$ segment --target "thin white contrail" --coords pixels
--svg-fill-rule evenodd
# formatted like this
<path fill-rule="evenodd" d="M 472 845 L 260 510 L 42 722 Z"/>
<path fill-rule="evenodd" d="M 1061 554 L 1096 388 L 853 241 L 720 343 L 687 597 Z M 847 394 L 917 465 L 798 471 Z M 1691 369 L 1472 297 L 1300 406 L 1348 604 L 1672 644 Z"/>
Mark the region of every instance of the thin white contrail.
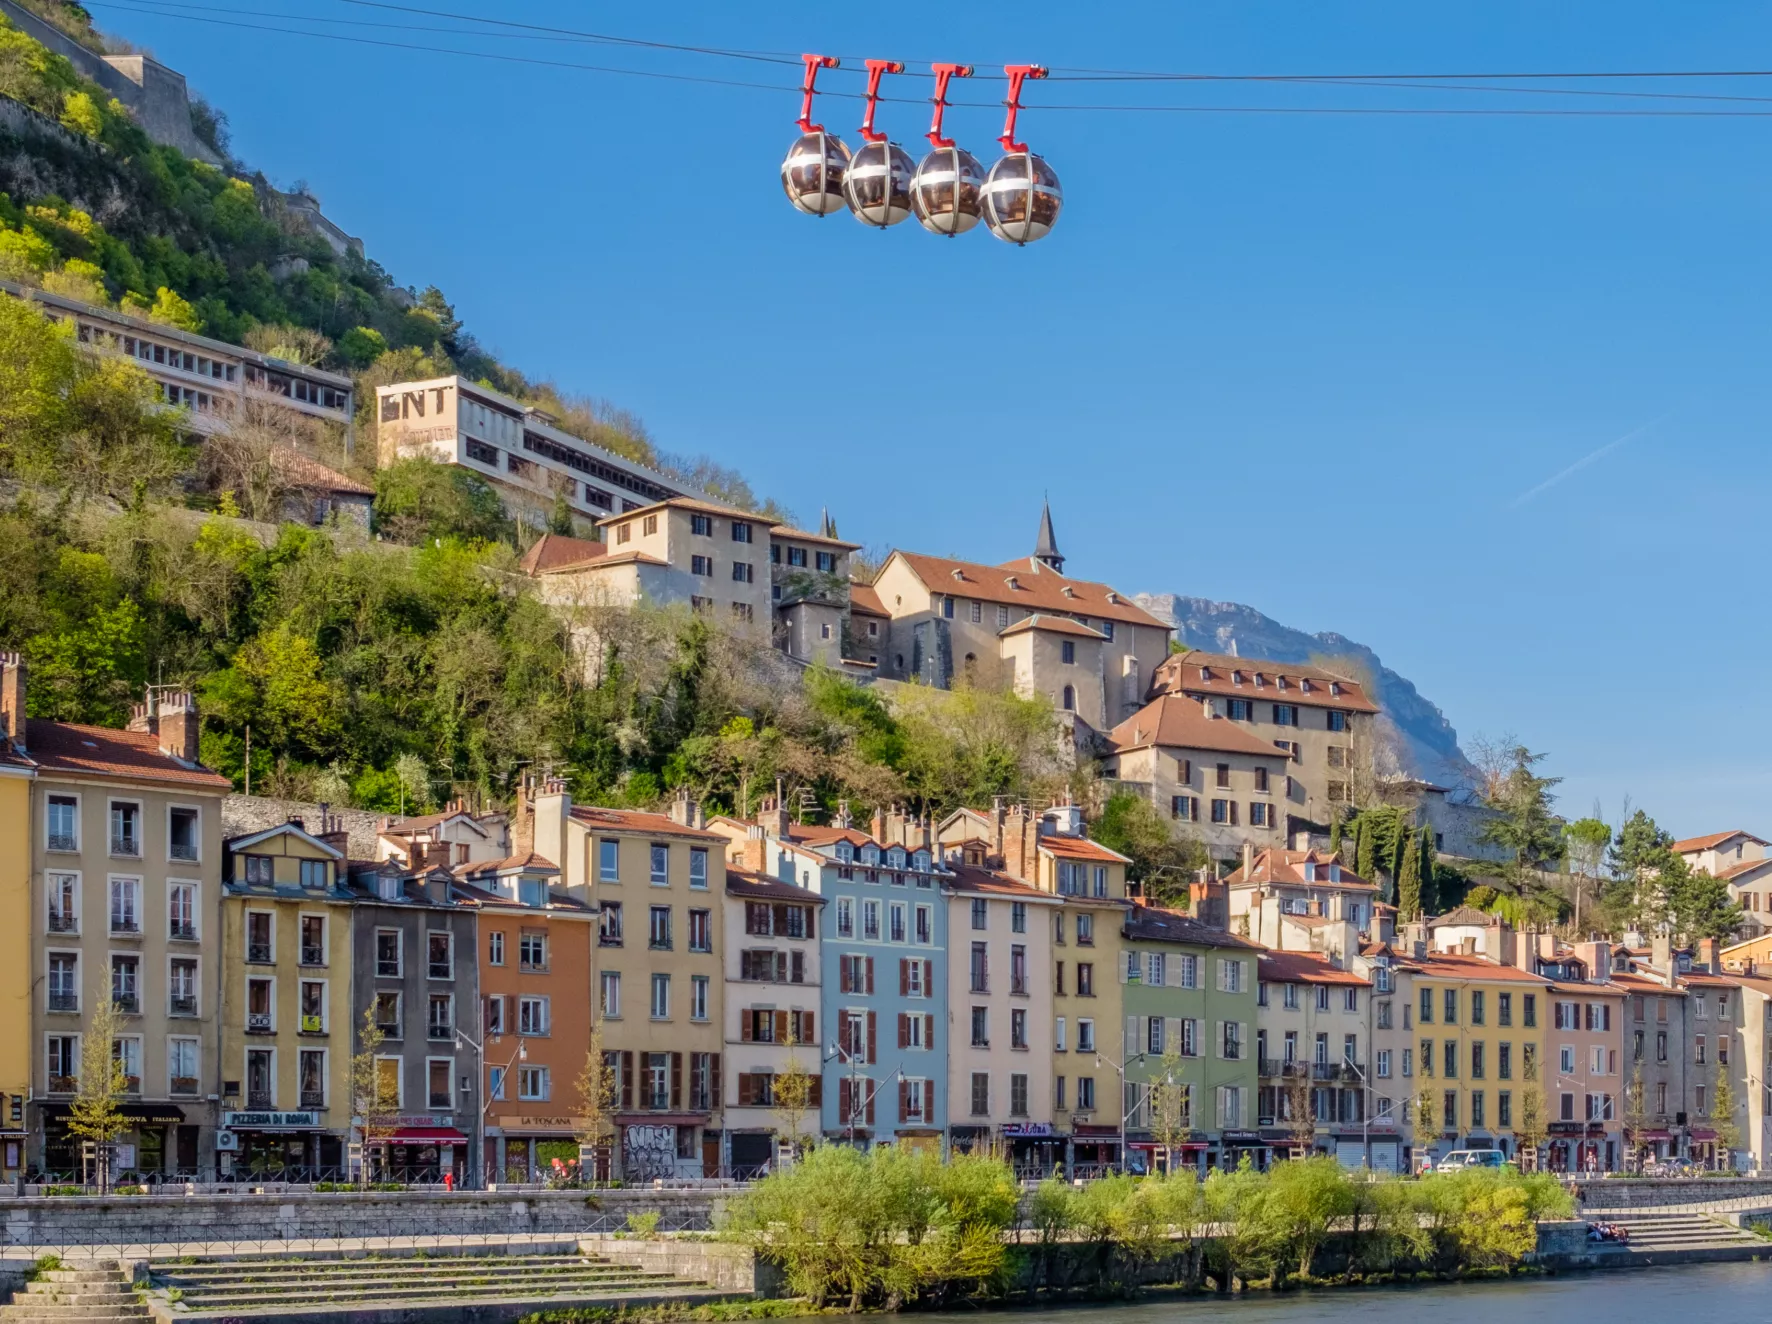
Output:
<path fill-rule="evenodd" d="M 1550 488 L 1600 459 L 1610 452 L 1654 428 L 1677 411 L 1670 411 L 1594 450 L 1515 498 L 1509 504 L 1510 509 L 1518 508 Z"/>

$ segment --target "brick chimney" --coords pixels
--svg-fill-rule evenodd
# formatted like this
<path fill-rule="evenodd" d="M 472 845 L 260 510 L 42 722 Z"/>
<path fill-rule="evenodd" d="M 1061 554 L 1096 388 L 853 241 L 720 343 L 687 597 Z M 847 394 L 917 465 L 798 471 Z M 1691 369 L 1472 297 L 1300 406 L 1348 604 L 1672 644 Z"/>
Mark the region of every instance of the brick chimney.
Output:
<path fill-rule="evenodd" d="M 1009 808 L 1004 821 L 1002 854 L 1004 871 L 1013 877 L 1034 886 L 1039 886 L 1036 875 L 1038 870 L 1037 822 L 1021 804 Z"/>
<path fill-rule="evenodd" d="M 1590 982 L 1609 983 L 1611 979 L 1611 947 L 1608 941 L 1595 940 L 1581 942 L 1574 945 L 1576 953 L 1588 966 Z"/>
<path fill-rule="evenodd" d="M 753 825 L 747 828 L 747 835 L 742 849 L 741 866 L 745 871 L 760 875 L 766 874 L 767 853 L 765 828 L 760 825 Z"/>
<path fill-rule="evenodd" d="M 1005 797 L 998 795 L 993 798 L 993 811 L 994 833 L 990 843 L 990 854 L 999 859 L 1004 858 L 1005 825 L 1007 809 Z"/>
<path fill-rule="evenodd" d="M 789 837 L 791 820 L 782 797 L 765 798 L 759 811 L 758 822 L 765 830 L 767 834 L 779 839 Z"/>
<path fill-rule="evenodd" d="M 870 835 L 874 841 L 884 844 L 886 818 L 884 808 L 877 805 L 873 811 L 870 827 Z"/>
<path fill-rule="evenodd" d="M 523 860 L 535 852 L 536 825 L 531 774 L 526 770 L 519 776 L 515 805 L 510 826 L 511 839 L 510 852 L 513 857 Z"/>
<path fill-rule="evenodd" d="M 1228 887 L 1221 879 L 1200 879 L 1189 884 L 1190 911 L 1194 918 L 1207 927 L 1221 931 L 1228 930 Z"/>
<path fill-rule="evenodd" d="M 341 818 L 330 813 L 330 804 L 323 803 L 319 805 L 321 821 L 320 829 L 314 836 L 340 852 L 345 859 L 349 859 L 349 835 Z"/>
<path fill-rule="evenodd" d="M 1714 974 L 1721 973 L 1719 961 L 1719 945 L 1717 939 L 1708 937 L 1698 940 L 1695 951 L 1695 961 L 1707 971 Z"/>
<path fill-rule="evenodd" d="M 191 692 L 183 691 L 160 696 L 157 730 L 160 751 L 164 754 L 187 764 L 198 763 L 200 722 L 195 698 Z"/>
<path fill-rule="evenodd" d="M 135 733 L 155 734 L 157 725 L 152 698 L 146 701 L 132 705 L 130 717 L 126 725 L 126 730 Z"/>
<path fill-rule="evenodd" d="M 22 753 L 27 749 L 26 701 L 27 667 L 20 653 L 14 652 L 0 652 L 0 739 L 10 738 L 14 746 Z"/>

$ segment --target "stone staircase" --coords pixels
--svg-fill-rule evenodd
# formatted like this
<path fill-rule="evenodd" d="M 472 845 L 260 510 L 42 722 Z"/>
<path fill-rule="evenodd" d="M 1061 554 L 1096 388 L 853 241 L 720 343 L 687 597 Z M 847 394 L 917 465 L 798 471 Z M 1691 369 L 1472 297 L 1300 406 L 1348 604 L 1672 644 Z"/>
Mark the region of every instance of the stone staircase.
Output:
<path fill-rule="evenodd" d="M 341 1313 L 397 1306 L 404 1312 L 427 1306 L 445 1312 L 476 1304 L 536 1301 L 543 1308 L 667 1300 L 689 1304 L 725 1299 L 729 1294 L 702 1283 L 618 1264 L 608 1259 L 582 1254 L 574 1246 L 554 1251 L 522 1254 L 457 1252 L 371 1255 L 233 1256 L 223 1258 L 150 1261 L 147 1274 L 153 1295 L 175 1314 L 228 1317 Z"/>
<path fill-rule="evenodd" d="M 1625 1213 L 1613 1215 L 1605 1211 L 1597 1211 L 1588 1217 L 1611 1222 L 1628 1229 L 1630 1240 L 1622 1249 L 1634 1253 L 1760 1249 L 1772 1255 L 1772 1244 L 1741 1227 L 1701 1213 Z"/>
<path fill-rule="evenodd" d="M 50 1270 L 33 1280 L 8 1304 L 0 1307 L 0 1324 L 124 1324 L 128 1321 L 150 1321 L 151 1311 L 138 1296 L 128 1275 L 118 1263 L 91 1262 Z"/>

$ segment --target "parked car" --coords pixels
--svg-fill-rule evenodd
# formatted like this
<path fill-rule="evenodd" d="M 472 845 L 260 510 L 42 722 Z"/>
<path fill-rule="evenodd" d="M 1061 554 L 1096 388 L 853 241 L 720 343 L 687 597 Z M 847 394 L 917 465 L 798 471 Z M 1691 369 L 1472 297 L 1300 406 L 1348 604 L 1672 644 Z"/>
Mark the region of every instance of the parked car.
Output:
<path fill-rule="evenodd" d="M 1470 1149 L 1449 1152 L 1438 1164 L 1436 1170 L 1440 1172 L 1453 1172 L 1475 1167 L 1498 1168 L 1505 1166 L 1507 1161 L 1505 1155 L 1499 1149 Z"/>

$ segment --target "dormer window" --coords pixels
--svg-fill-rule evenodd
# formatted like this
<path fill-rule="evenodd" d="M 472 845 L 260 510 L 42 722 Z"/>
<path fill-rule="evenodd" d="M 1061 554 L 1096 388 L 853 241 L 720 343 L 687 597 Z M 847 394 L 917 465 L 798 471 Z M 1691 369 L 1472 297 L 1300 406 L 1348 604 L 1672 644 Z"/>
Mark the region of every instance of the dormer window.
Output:
<path fill-rule="evenodd" d="M 1301 678 L 1300 683 L 1300 688 L 1303 693 L 1308 693 L 1312 692 L 1312 685 L 1309 678 Z"/>
<path fill-rule="evenodd" d="M 1016 576 L 1011 575 L 1005 578 L 1005 583 L 1006 587 L 1011 590 L 1018 590 L 1020 587 Z"/>
<path fill-rule="evenodd" d="M 919 872 L 926 872 L 930 870 L 931 859 L 929 851 L 918 850 L 912 858 L 912 867 Z"/>
<path fill-rule="evenodd" d="M 1076 595 L 1074 589 L 1068 584 L 1063 586 L 1061 590 L 1062 594 L 1068 598 L 1074 598 Z"/>
<path fill-rule="evenodd" d="M 1111 604 L 1118 605 L 1120 601 L 1119 596 L 1116 591 L 1109 590 L 1106 595 L 1107 601 Z"/>
<path fill-rule="evenodd" d="M 1276 677 L 1276 688 L 1283 691 L 1288 688 L 1288 684 L 1286 678 L 1282 675 Z"/>
<path fill-rule="evenodd" d="M 951 576 L 954 580 L 963 582 L 965 578 L 963 571 L 957 568 L 951 571 Z"/>
<path fill-rule="evenodd" d="M 869 843 L 862 848 L 862 861 L 865 866 L 874 867 L 879 864 L 880 853 L 878 847 Z"/>
<path fill-rule="evenodd" d="M 1341 693 L 1341 688 L 1339 682 L 1331 681 L 1329 687 L 1330 695 L 1338 697 Z"/>
<path fill-rule="evenodd" d="M 1256 688 L 1263 688 L 1265 684 L 1265 679 L 1262 673 L 1254 673 L 1253 681 Z"/>
<path fill-rule="evenodd" d="M 1331 862 L 1329 866 L 1329 880 L 1332 884 L 1341 882 L 1341 865 L 1337 862 Z"/>
<path fill-rule="evenodd" d="M 1213 676 L 1210 667 L 1201 666 L 1200 671 L 1200 678 L 1202 682 L 1208 682 L 1212 680 Z"/>
<path fill-rule="evenodd" d="M 854 855 L 854 849 L 852 843 L 845 841 L 839 841 L 836 846 L 836 857 L 839 863 L 847 865 L 853 863 Z"/>
<path fill-rule="evenodd" d="M 1233 685 L 1240 686 L 1243 682 L 1243 674 L 1238 670 L 1233 670 L 1231 674 L 1231 678 Z"/>
<path fill-rule="evenodd" d="M 904 867 L 906 856 L 904 850 L 898 847 L 893 847 L 888 853 L 888 867 L 896 870 Z"/>
<path fill-rule="evenodd" d="M 384 901 L 395 901 L 400 899 L 401 889 L 400 880 L 396 877 L 384 875 L 378 879 L 378 897 Z"/>
<path fill-rule="evenodd" d="M 1313 884 L 1316 880 L 1316 864 L 1310 861 L 1306 861 L 1303 866 L 1304 882 Z"/>

